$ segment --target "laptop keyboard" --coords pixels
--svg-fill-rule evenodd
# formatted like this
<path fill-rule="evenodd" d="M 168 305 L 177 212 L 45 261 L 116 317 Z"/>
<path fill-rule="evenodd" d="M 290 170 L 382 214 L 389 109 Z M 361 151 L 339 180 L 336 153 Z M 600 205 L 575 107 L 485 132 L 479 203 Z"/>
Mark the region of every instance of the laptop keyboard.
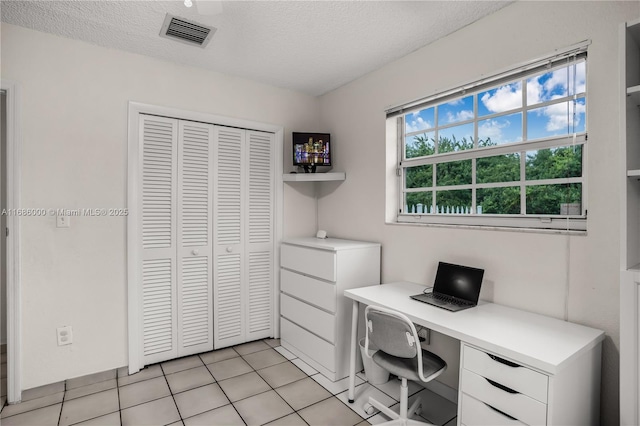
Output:
<path fill-rule="evenodd" d="M 456 305 L 464 306 L 469 304 L 471 303 L 461 301 L 461 300 L 453 298 L 453 297 L 441 294 L 429 293 L 433 299 L 438 300 L 445 303 Z"/>

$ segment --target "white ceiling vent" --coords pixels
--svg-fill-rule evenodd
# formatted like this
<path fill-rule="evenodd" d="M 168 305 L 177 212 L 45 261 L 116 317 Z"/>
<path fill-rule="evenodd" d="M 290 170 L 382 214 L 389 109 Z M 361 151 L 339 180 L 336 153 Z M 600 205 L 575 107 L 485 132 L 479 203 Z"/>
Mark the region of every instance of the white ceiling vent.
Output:
<path fill-rule="evenodd" d="M 173 39 L 179 41 L 192 45 L 196 45 L 201 47 L 205 47 L 211 39 L 216 30 L 214 27 L 209 27 L 174 16 L 167 14 L 164 21 L 160 34 L 160 36 Z"/>

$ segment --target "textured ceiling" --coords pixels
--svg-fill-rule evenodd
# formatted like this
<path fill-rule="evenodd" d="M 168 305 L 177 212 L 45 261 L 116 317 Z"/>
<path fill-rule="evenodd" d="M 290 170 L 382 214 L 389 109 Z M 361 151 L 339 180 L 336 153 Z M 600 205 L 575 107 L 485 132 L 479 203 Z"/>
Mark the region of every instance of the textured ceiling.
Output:
<path fill-rule="evenodd" d="M 317 95 L 330 91 L 496 11 L 509 3 L 504 1 L 222 1 L 222 13 L 214 15 L 199 14 L 196 7 L 186 8 L 182 1 L 68 1 L 34 0 L 24 1 L 2 0 L 0 8 L 1 20 L 8 23 L 105 46 L 243 77 L 281 87 Z M 212 40 L 204 49 L 158 36 L 166 13 L 218 28 Z"/>

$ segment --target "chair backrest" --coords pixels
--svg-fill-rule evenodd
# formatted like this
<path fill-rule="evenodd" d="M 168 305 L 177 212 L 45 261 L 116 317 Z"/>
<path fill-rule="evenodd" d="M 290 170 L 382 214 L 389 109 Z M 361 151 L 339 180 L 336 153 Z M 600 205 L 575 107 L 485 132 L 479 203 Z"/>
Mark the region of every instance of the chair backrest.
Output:
<path fill-rule="evenodd" d="M 418 354 L 419 342 L 415 328 L 409 319 L 405 316 L 396 312 L 370 305 L 365 309 L 366 330 L 367 340 L 371 342 L 380 350 L 390 355 L 403 358 L 415 358 Z"/>

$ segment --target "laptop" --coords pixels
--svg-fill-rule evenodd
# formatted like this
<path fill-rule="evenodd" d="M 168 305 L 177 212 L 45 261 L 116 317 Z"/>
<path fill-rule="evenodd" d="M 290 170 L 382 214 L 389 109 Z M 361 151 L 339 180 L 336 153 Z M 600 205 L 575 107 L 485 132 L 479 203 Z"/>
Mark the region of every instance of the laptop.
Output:
<path fill-rule="evenodd" d="M 478 301 L 484 272 L 484 270 L 465 266 L 452 264 L 443 262 L 439 262 L 435 280 L 432 292 L 409 296 L 413 299 L 439 307 L 454 312 L 470 308 L 476 306 Z"/>

